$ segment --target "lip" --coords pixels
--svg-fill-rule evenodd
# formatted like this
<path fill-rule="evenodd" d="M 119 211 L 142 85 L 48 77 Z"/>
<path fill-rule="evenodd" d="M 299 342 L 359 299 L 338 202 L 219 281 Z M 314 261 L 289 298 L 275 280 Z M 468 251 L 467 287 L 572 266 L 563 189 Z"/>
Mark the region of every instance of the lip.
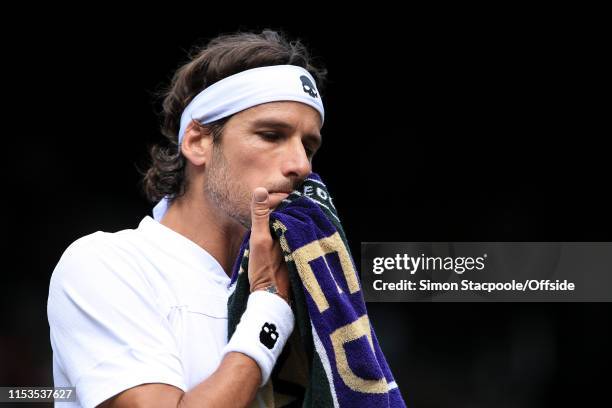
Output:
<path fill-rule="evenodd" d="M 289 196 L 289 193 L 279 192 L 272 192 L 274 193 L 269 193 L 270 195 L 270 203 L 271 207 L 277 207 L 282 201 L 283 200 Z"/>
<path fill-rule="evenodd" d="M 270 196 L 271 200 L 279 200 L 281 201 L 289 196 L 289 193 L 277 192 L 273 192 L 275 193 L 270 193 Z"/>

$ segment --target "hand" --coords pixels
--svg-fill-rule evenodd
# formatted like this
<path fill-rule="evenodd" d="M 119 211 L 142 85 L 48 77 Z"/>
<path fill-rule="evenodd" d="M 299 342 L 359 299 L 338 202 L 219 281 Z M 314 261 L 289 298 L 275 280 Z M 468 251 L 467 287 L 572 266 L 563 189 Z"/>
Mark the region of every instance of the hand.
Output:
<path fill-rule="evenodd" d="M 269 224 L 269 217 L 270 211 L 268 190 L 263 187 L 258 187 L 253 191 L 251 206 L 251 216 L 252 226 L 249 244 L 250 248 L 249 253 L 248 278 L 249 278 L 251 292 L 264 289 L 271 284 L 276 286 L 280 296 L 289 302 L 290 300 L 290 292 L 288 272 L 286 263 L 280 247 L 279 241 L 274 239 L 271 234 Z"/>

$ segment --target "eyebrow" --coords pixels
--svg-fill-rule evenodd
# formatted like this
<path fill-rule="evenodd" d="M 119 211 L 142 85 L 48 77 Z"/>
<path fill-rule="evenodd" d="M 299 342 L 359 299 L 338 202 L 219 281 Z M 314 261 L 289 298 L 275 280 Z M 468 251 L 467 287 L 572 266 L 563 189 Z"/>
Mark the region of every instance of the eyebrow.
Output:
<path fill-rule="evenodd" d="M 278 119 L 258 119 L 251 123 L 253 128 L 263 127 L 267 127 L 281 129 L 290 130 L 294 128 L 290 124 Z M 316 148 L 320 147 L 322 143 L 322 137 L 320 133 L 308 133 L 303 135 L 304 137 L 311 140 L 316 144 Z"/>

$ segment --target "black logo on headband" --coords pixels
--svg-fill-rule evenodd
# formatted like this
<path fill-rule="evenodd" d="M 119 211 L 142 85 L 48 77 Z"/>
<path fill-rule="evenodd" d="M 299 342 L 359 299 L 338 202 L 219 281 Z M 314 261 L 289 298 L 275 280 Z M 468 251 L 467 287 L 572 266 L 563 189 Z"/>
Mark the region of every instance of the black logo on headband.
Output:
<path fill-rule="evenodd" d="M 300 77 L 300 81 L 301 80 L 304 92 L 309 94 L 311 97 L 315 98 L 319 97 L 315 89 L 315 87 L 308 77 L 304 75 L 303 75 L 301 76 Z"/>

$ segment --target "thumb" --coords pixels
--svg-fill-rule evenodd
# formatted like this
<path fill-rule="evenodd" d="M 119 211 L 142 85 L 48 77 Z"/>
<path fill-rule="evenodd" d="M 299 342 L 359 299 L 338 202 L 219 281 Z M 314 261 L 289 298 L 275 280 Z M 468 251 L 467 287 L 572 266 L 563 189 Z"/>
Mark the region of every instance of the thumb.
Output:
<path fill-rule="evenodd" d="M 258 235 L 266 233 L 269 234 L 269 195 L 267 189 L 263 187 L 257 187 L 253 192 L 251 204 L 251 213 L 252 235 Z"/>

